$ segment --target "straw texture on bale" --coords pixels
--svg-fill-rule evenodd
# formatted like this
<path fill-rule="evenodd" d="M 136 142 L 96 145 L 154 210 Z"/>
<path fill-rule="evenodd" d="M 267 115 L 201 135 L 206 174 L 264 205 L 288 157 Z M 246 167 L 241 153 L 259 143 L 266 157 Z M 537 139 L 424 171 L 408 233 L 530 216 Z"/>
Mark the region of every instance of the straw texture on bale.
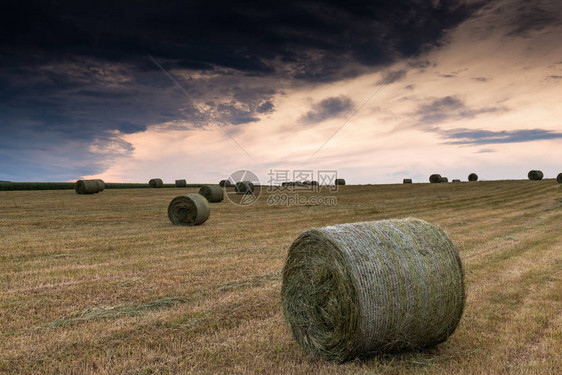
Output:
<path fill-rule="evenodd" d="M 248 181 L 241 181 L 236 183 L 235 188 L 235 192 L 238 194 L 249 194 L 253 193 L 254 189 L 254 185 L 252 182 Z"/>
<path fill-rule="evenodd" d="M 75 185 L 75 192 L 78 194 L 91 194 L 98 193 L 100 190 L 100 184 L 98 180 L 78 180 Z"/>
<path fill-rule="evenodd" d="M 442 183 L 446 183 L 448 182 L 448 178 L 446 177 L 441 177 L 439 182 Z"/>
<path fill-rule="evenodd" d="M 562 184 L 562 173 L 561 173 L 559 174 L 558 174 L 557 178 L 557 182 L 560 184 Z"/>
<path fill-rule="evenodd" d="M 224 195 L 223 188 L 217 185 L 205 185 L 200 188 L 199 193 L 200 194 L 206 198 L 208 202 L 220 202 L 224 199 Z"/>
<path fill-rule="evenodd" d="M 98 188 L 100 192 L 105 190 L 105 184 L 103 180 L 101 179 L 96 179 L 93 181 L 96 181 L 98 185 Z"/>
<path fill-rule="evenodd" d="M 473 182 L 478 180 L 478 175 L 475 173 L 470 173 L 468 177 L 468 181 L 472 181 Z"/>
<path fill-rule="evenodd" d="M 163 186 L 163 182 L 161 179 L 157 178 L 155 179 L 153 179 L 149 180 L 149 187 L 152 188 L 162 188 Z"/>
<path fill-rule="evenodd" d="M 410 218 L 398 220 L 390 220 L 337 225 L 306 231 L 295 240 L 289 250 L 282 277 L 282 303 L 285 317 L 288 321 L 295 339 L 309 353 L 330 360 L 340 362 L 377 353 L 392 352 L 430 347 L 446 340 L 456 329 L 463 311 L 465 298 L 462 265 L 456 249 L 448 237 L 439 227 L 419 219 Z"/>
<path fill-rule="evenodd" d="M 199 225 L 203 223 L 209 218 L 210 212 L 210 208 L 206 198 L 199 194 L 190 194 L 186 196 L 178 196 L 171 201 L 168 207 L 168 216 L 171 222 L 175 225 L 189 225 L 187 226 Z"/>
<path fill-rule="evenodd" d="M 346 185 L 346 183 L 345 179 L 341 178 L 337 179 L 335 181 L 336 186 L 337 185 Z"/>
<path fill-rule="evenodd" d="M 528 179 L 531 180 L 542 180 L 544 176 L 542 171 L 538 170 L 530 170 L 528 174 Z"/>
<path fill-rule="evenodd" d="M 219 186 L 222 187 L 231 187 L 232 185 L 232 184 L 230 180 L 222 180 L 219 182 Z"/>
<path fill-rule="evenodd" d="M 430 183 L 437 183 L 441 182 L 441 178 L 442 178 L 440 174 L 431 174 L 429 178 Z"/>
<path fill-rule="evenodd" d="M 180 180 L 175 180 L 175 186 L 179 188 L 182 187 L 187 187 L 187 181 L 184 179 L 178 179 Z"/>
<path fill-rule="evenodd" d="M 403 179 L 403 183 L 406 184 L 410 184 L 412 183 L 412 179 Z"/>

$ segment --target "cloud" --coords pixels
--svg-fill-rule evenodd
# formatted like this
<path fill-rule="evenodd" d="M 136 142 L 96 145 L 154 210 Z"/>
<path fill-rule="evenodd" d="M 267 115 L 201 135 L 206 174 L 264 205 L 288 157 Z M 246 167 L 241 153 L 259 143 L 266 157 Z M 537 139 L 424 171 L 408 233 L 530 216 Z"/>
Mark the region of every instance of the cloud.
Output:
<path fill-rule="evenodd" d="M 460 129 L 443 130 L 439 132 L 448 139 L 447 144 L 495 144 L 512 143 L 529 142 L 541 140 L 562 139 L 562 133 L 543 129 L 527 129 L 508 131 L 494 131 L 479 129 L 472 129 L 458 128 Z"/>
<path fill-rule="evenodd" d="M 321 122 L 325 120 L 344 116 L 347 113 L 353 108 L 353 103 L 350 98 L 344 96 L 330 97 L 312 105 L 312 110 L 303 115 L 300 119 L 300 121 L 309 124 Z"/>
<path fill-rule="evenodd" d="M 452 96 L 445 96 L 445 97 L 434 99 L 427 103 L 420 105 L 413 115 L 418 118 L 417 123 L 424 125 L 430 125 L 443 122 L 447 120 L 457 120 L 463 118 L 472 118 L 481 114 L 505 111 L 505 109 L 497 107 L 469 108 L 459 98 Z"/>
<path fill-rule="evenodd" d="M 528 37 L 530 32 L 542 30 L 550 26 L 558 26 L 562 25 L 562 17 L 560 4 L 558 1 L 542 0 L 538 0 L 531 2 L 524 0 L 516 0 L 509 3 L 503 4 L 496 8 L 496 13 L 507 13 L 508 16 L 507 21 L 508 31 L 506 35 L 510 37 Z"/>
<path fill-rule="evenodd" d="M 406 70 L 402 69 L 403 70 L 391 71 L 387 73 L 382 77 L 380 81 L 377 82 L 378 85 L 387 85 L 401 80 L 406 76 L 407 72 Z"/>
<path fill-rule="evenodd" d="M 473 81 L 482 82 L 487 82 L 491 80 L 491 79 L 484 77 L 473 77 L 471 78 Z"/>

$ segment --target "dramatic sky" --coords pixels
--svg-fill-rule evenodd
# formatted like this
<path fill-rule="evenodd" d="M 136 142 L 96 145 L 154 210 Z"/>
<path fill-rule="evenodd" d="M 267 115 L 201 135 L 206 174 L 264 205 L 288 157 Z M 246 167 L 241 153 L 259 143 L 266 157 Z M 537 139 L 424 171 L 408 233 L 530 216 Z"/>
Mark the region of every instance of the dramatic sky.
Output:
<path fill-rule="evenodd" d="M 110 182 L 145 182 L 157 176 L 168 182 L 185 177 L 189 182 L 217 182 L 236 169 L 251 169 L 265 182 L 269 170 L 335 170 L 350 183 L 400 183 L 404 177 L 425 183 L 432 172 L 465 180 L 474 171 L 483 179 L 524 179 L 529 169 L 540 169 L 551 179 L 562 170 L 562 2 L 558 0 L 479 0 L 273 1 L 75 1 L 21 1 L 3 2 L 0 23 L 0 181 L 65 181 L 94 177 Z"/>

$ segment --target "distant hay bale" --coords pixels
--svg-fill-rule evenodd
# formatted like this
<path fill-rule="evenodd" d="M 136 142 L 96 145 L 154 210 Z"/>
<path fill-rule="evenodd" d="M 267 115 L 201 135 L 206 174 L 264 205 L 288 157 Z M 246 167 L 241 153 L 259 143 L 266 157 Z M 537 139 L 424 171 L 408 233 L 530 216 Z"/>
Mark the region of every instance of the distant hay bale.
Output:
<path fill-rule="evenodd" d="M 206 198 L 199 194 L 190 194 L 186 196 L 178 196 L 171 201 L 168 207 L 168 216 L 171 222 L 175 225 L 186 225 L 190 226 L 195 225 L 199 225 L 203 223 L 209 218 L 210 212 L 210 208 Z"/>
<path fill-rule="evenodd" d="M 473 181 L 478 181 L 478 175 L 475 173 L 470 173 L 468 177 L 468 181 L 475 182 Z"/>
<path fill-rule="evenodd" d="M 282 182 L 281 186 L 283 187 L 287 187 L 292 186 L 292 183 L 290 182 Z"/>
<path fill-rule="evenodd" d="M 448 182 L 448 178 L 446 177 L 441 177 L 440 179 L 440 183 L 446 183 Z"/>
<path fill-rule="evenodd" d="M 254 185 L 252 182 L 248 181 L 241 181 L 236 183 L 235 188 L 235 192 L 238 194 L 252 194 L 254 190 Z"/>
<path fill-rule="evenodd" d="M 538 170 L 530 170 L 528 174 L 528 179 L 531 180 L 542 180 L 544 176 L 542 171 Z"/>
<path fill-rule="evenodd" d="M 429 178 L 430 183 L 440 183 L 442 178 L 440 174 L 431 174 Z"/>
<path fill-rule="evenodd" d="M 232 184 L 230 180 L 222 180 L 219 182 L 219 186 L 222 187 L 231 187 L 232 185 Z"/>
<path fill-rule="evenodd" d="M 156 178 L 155 179 L 151 179 L 149 182 L 149 187 L 152 188 L 161 188 L 163 187 L 163 183 L 162 179 Z"/>
<path fill-rule="evenodd" d="M 187 181 L 184 179 L 178 179 L 180 180 L 175 180 L 175 185 L 178 189 L 179 188 L 187 187 Z"/>
<path fill-rule="evenodd" d="M 104 191 L 105 187 L 105 184 L 103 180 L 101 179 L 96 179 L 93 181 L 96 181 L 98 185 L 99 191 Z"/>
<path fill-rule="evenodd" d="M 459 183 L 462 181 L 459 179 L 453 179 L 452 182 L 455 183 Z"/>
<path fill-rule="evenodd" d="M 313 181 L 315 180 L 311 181 L 310 180 L 310 185 L 313 186 L 317 186 L 319 185 L 318 181 Z"/>
<path fill-rule="evenodd" d="M 412 183 L 412 179 L 403 179 L 403 183 L 406 184 L 410 184 Z"/>
<path fill-rule="evenodd" d="M 301 183 L 305 186 L 307 186 L 311 185 L 311 181 L 306 180 Z"/>
<path fill-rule="evenodd" d="M 346 183 L 345 179 L 341 178 L 337 179 L 335 181 L 336 186 L 337 185 L 346 185 Z"/>
<path fill-rule="evenodd" d="M 221 202 L 224 198 L 224 193 L 223 188 L 217 185 L 205 185 L 205 186 L 200 187 L 199 194 L 203 196 L 207 199 L 208 202 Z"/>
<path fill-rule="evenodd" d="M 98 180 L 78 180 L 75 185 L 75 192 L 78 194 L 91 194 L 98 193 L 100 190 L 100 184 Z"/>
<path fill-rule="evenodd" d="M 562 184 L 562 173 L 561 173 L 559 174 L 558 174 L 557 178 L 557 182 L 560 184 Z"/>
<path fill-rule="evenodd" d="M 462 265 L 454 245 L 439 227 L 419 219 L 407 219 L 335 225 L 306 231 L 295 240 L 289 250 L 282 276 L 282 303 L 285 317 L 288 321 L 295 339 L 307 352 L 326 359 L 340 362 L 377 353 L 392 352 L 430 347 L 445 341 L 456 329 L 463 311 L 465 298 Z"/>

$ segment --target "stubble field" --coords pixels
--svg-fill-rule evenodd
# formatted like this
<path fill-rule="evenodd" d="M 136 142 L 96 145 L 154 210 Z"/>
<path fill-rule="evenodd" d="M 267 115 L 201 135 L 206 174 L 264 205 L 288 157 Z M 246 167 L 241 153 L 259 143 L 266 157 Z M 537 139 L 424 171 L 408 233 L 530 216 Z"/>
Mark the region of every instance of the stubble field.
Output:
<path fill-rule="evenodd" d="M 89 373 L 102 374 L 201 373 L 334 374 L 401 373 L 562 373 L 562 187 L 553 180 L 433 184 L 344 186 L 336 194 L 337 206 L 269 206 L 265 192 L 256 204 L 242 208 L 225 201 L 211 205 L 211 218 L 200 227 L 175 227 L 168 221 L 166 208 L 173 197 L 199 190 L 188 188 L 106 190 L 96 195 L 77 195 L 72 191 L 0 191 L 0 373 Z M 289 246 L 299 233 L 311 228 L 340 223 L 410 217 L 427 220 L 443 227 L 459 251 L 464 264 L 467 295 L 465 311 L 459 327 L 448 341 L 428 351 L 382 356 L 338 364 L 310 357 L 295 343 L 283 318 L 280 298 L 281 272 Z"/>

